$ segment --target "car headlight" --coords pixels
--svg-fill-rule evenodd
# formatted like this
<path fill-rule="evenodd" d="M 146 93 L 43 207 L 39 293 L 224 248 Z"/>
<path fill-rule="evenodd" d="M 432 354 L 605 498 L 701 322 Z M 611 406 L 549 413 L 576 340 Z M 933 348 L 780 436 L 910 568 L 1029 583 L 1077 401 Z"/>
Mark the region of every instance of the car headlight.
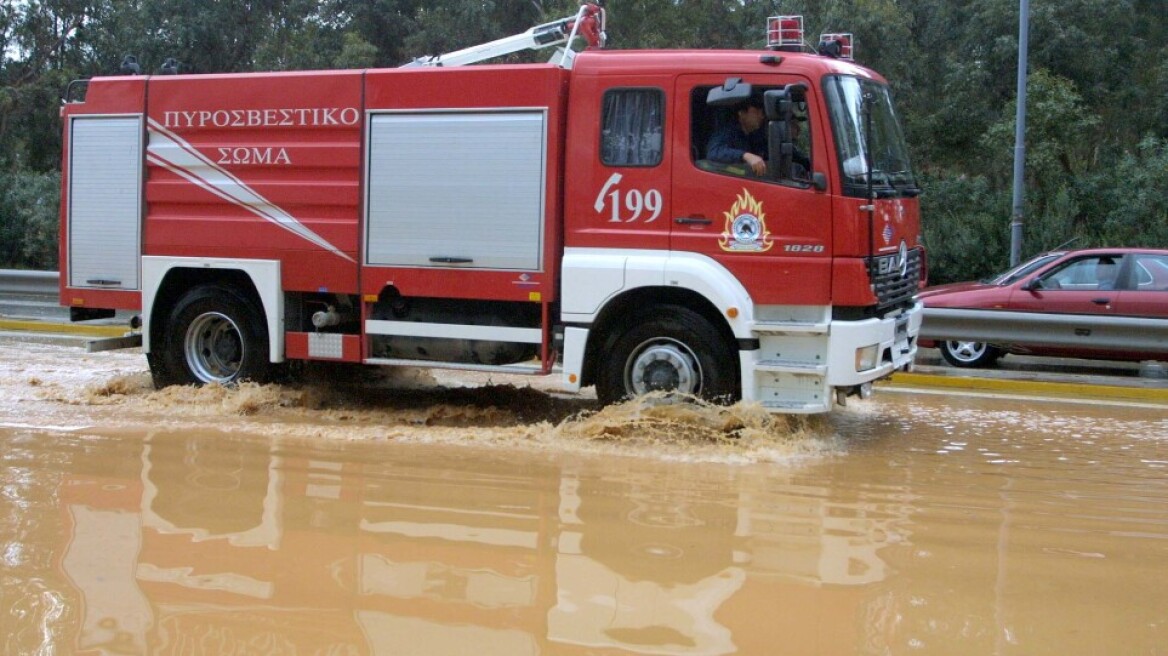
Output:
<path fill-rule="evenodd" d="M 857 372 L 861 372 L 873 369 L 877 366 L 877 359 L 879 351 L 879 344 L 874 344 L 865 347 L 857 348 L 855 352 L 855 367 Z"/>

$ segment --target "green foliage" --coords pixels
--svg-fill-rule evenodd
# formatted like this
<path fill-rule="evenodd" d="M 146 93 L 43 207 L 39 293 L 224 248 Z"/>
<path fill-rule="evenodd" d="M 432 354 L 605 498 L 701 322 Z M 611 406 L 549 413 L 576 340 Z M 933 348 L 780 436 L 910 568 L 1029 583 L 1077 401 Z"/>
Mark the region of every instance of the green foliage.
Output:
<path fill-rule="evenodd" d="M 61 158 L 59 96 L 71 80 L 116 73 L 124 55 L 135 54 L 147 74 L 173 56 L 187 73 L 397 66 L 417 56 L 453 50 L 522 31 L 533 25 L 575 13 L 576 0 L 260 0 L 217 2 L 204 0 L 23 0 L 0 5 L 0 266 L 50 266 L 56 252 L 56 172 Z M 1007 266 L 1010 222 L 1018 0 L 670 0 L 607 0 L 611 48 L 759 48 L 767 15 L 804 14 L 808 41 L 825 31 L 854 32 L 857 59 L 887 77 L 896 96 L 916 168 L 922 175 L 922 212 L 933 283 L 982 277 Z M 1027 255 L 1077 238 L 1075 245 L 1168 245 L 1168 16 L 1162 0 L 1063 0 L 1032 4 L 1023 254 Z M 547 59 L 543 54 L 511 59 L 530 61 Z"/>
<path fill-rule="evenodd" d="M 7 268 L 19 268 L 45 270 L 56 269 L 58 256 L 59 204 L 60 175 L 55 172 L 37 173 L 22 172 L 18 173 L 0 173 L 0 266 Z"/>
<path fill-rule="evenodd" d="M 1030 75 L 1027 86 L 1028 96 L 1026 124 L 1027 174 L 1033 184 L 1048 189 L 1065 179 L 1090 170 L 1096 157 L 1098 145 L 1105 136 L 1098 129 L 1102 122 L 1098 117 L 1086 109 L 1073 81 L 1055 75 L 1044 69 L 1039 69 Z M 999 119 L 987 127 L 980 140 L 986 160 L 984 166 L 1002 182 L 1009 183 L 1012 176 L 1016 102 L 1012 99 L 1005 106 Z"/>
<path fill-rule="evenodd" d="M 419 7 L 413 18 L 413 31 L 403 40 L 405 53 L 410 53 L 402 59 L 407 61 L 415 56 L 432 55 L 453 51 L 480 43 L 488 42 L 513 33 L 521 32 L 533 25 L 545 21 L 530 3 L 509 2 L 505 0 L 467 3 L 462 0 L 434 0 Z"/>
<path fill-rule="evenodd" d="M 926 193 L 922 195 L 922 214 L 930 219 L 923 224 L 923 239 L 928 252 L 929 279 L 931 284 L 952 281 L 978 279 L 988 275 L 1007 261 L 1009 252 L 1008 234 L 1001 229 L 1004 217 L 1010 214 L 1010 192 L 996 187 L 984 176 L 931 178 L 926 176 L 921 182 Z"/>
<path fill-rule="evenodd" d="M 1095 204 L 1098 208 L 1099 221 L 1093 227 L 1098 239 L 1120 244 L 1162 248 L 1168 245 L 1168 139 L 1146 138 L 1135 149 L 1124 153 L 1110 170 L 1095 175 L 1088 186 L 1096 192 Z"/>
<path fill-rule="evenodd" d="M 333 62 L 336 68 L 344 69 L 365 68 L 373 66 L 377 58 L 377 48 L 366 41 L 358 34 L 350 32 L 343 35 L 343 46 Z"/>

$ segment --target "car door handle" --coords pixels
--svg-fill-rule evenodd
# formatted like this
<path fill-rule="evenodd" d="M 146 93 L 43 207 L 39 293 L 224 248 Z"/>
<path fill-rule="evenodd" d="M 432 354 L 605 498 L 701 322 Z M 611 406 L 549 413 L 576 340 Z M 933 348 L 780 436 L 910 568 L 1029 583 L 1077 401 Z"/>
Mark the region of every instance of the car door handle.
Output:
<path fill-rule="evenodd" d="M 1094 298 L 1091 302 L 1097 305 L 1107 305 L 1111 303 L 1111 298 Z"/>
<path fill-rule="evenodd" d="M 709 225 L 713 223 L 713 220 L 700 216 L 691 216 L 689 217 L 679 217 L 674 219 L 675 223 L 682 225 Z"/>

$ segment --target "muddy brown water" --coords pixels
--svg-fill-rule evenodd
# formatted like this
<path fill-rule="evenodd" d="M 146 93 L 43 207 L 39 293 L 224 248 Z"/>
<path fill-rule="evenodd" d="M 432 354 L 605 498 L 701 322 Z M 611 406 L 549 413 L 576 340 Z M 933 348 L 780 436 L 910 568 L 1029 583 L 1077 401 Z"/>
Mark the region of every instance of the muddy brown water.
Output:
<path fill-rule="evenodd" d="M 83 354 L 69 347 L 0 343 L 0 650 L 12 654 L 1168 654 L 1168 414 L 1163 407 L 884 391 L 825 419 L 779 420 L 754 409 L 628 404 L 599 412 L 588 400 L 558 397 L 518 382 L 409 370 L 372 382 L 351 371 L 327 371 L 328 383 L 152 391 L 139 354 Z"/>

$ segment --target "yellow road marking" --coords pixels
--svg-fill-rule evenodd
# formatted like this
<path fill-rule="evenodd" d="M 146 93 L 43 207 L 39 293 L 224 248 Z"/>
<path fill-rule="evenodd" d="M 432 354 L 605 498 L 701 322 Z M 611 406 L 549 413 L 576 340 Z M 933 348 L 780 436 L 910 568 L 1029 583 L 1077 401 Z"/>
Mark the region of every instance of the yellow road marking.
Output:
<path fill-rule="evenodd" d="M 1168 403 L 1168 387 L 1137 387 L 1068 382 L 1059 382 L 935 375 L 916 373 L 895 373 L 891 380 L 882 384 L 899 387 L 945 388 L 957 390 L 970 390 L 1017 394 L 1027 394 L 1069 398 L 1124 399 Z"/>
<path fill-rule="evenodd" d="M 0 320 L 0 331 L 16 331 L 67 334 L 94 337 L 119 337 L 125 335 L 129 330 L 129 326 L 86 325 L 82 324 L 64 324 L 47 322 L 23 320 Z"/>

